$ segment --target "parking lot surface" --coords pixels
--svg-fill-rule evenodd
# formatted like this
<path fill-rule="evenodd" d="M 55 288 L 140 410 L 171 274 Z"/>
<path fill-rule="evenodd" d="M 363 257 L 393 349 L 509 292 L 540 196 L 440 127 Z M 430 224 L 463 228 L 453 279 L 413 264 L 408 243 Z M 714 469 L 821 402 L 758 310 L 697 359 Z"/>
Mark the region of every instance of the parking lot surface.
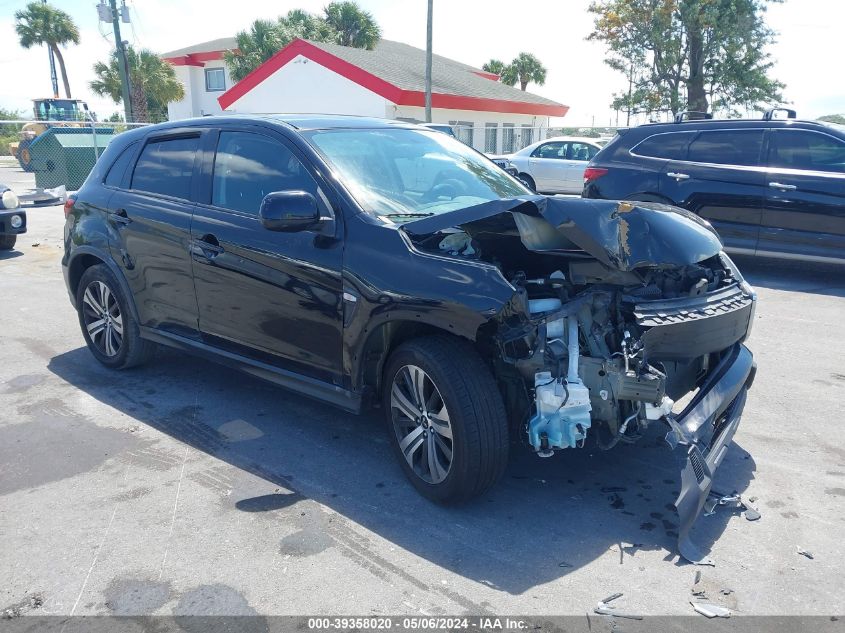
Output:
<path fill-rule="evenodd" d="M 763 517 L 752 522 L 728 507 L 698 521 L 694 540 L 710 548 L 717 566 L 696 568 L 675 555 L 676 518 L 671 508 L 680 477 L 675 460 L 656 427 L 640 444 L 605 453 L 593 448 L 565 451 L 543 461 L 516 444 L 504 479 L 485 497 L 462 507 L 437 507 L 416 494 L 393 459 L 379 412 L 352 416 L 223 367 L 167 350 L 145 367 L 116 373 L 99 366 L 87 351 L 59 271 L 63 217 L 61 206 L 29 211 L 29 233 L 19 239 L 17 251 L 0 254 L 0 610 L 19 604 L 29 614 L 583 614 L 609 593 L 624 592 L 624 609 L 645 614 L 691 614 L 691 588 L 697 570 L 709 598 L 742 614 L 828 614 L 843 611 L 845 543 L 845 448 L 843 444 L 845 272 L 837 268 L 745 259 L 738 262 L 761 296 L 750 344 L 760 366 L 735 443 L 716 477 L 717 487 L 753 498 Z M 28 176 L 10 167 L 0 169 L 0 181 L 23 188 Z"/>

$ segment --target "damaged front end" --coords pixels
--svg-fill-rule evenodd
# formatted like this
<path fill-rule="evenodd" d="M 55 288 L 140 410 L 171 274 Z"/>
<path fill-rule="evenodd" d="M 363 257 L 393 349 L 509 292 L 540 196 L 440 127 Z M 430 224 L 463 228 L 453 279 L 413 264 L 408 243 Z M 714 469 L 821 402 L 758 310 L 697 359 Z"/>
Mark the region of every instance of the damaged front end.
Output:
<path fill-rule="evenodd" d="M 553 456 L 554 451 L 583 446 L 589 435 L 602 450 L 637 441 L 650 423 L 664 424 L 668 445 L 684 454 L 680 493 L 675 503 L 679 516 L 679 553 L 692 562 L 704 562 L 703 554 L 689 540 L 689 532 L 711 491 L 713 472 L 721 463 L 738 425 L 755 370 L 752 355 L 744 345 L 752 324 L 757 296 L 722 250 L 721 242 L 707 223 L 682 209 L 660 205 L 533 196 L 519 199 L 496 201 L 404 225 L 403 229 L 417 249 L 494 264 L 514 288 L 514 300 L 491 320 L 484 332 L 491 349 L 491 359 L 511 412 L 531 448 L 541 457 Z M 675 402 L 689 400 L 683 408 Z"/>

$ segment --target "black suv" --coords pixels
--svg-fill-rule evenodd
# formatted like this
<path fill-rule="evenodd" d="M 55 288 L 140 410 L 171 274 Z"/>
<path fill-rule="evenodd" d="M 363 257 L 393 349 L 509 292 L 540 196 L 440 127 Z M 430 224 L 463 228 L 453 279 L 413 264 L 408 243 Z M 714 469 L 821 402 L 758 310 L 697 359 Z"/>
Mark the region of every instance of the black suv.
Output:
<path fill-rule="evenodd" d="M 693 120 L 679 115 L 675 123 L 649 124 L 622 131 L 596 155 L 585 171 L 584 197 L 662 202 L 686 208 L 713 223 L 723 240 L 727 251 L 745 254 L 845 263 L 845 127 L 825 123 L 775 118 L 772 110 L 761 120 Z"/>
<path fill-rule="evenodd" d="M 220 117 L 150 126 L 115 136 L 76 196 L 66 204 L 64 275 L 87 345 L 100 363 L 119 370 L 141 363 L 161 344 L 205 356 L 356 413 L 369 406 L 382 407 L 399 464 L 419 491 L 435 501 L 458 501 L 482 493 L 496 481 L 506 465 L 511 440 L 519 440 L 542 458 L 592 442 L 604 449 L 639 440 L 648 424 L 665 424 L 668 443 L 686 456 L 679 497 L 681 553 L 694 560 L 701 557 L 686 537 L 708 494 L 713 474 L 736 430 L 755 371 L 751 353 L 743 344 L 753 319 L 756 296 L 723 250 L 711 227 L 691 213 L 662 206 L 537 196 L 481 155 L 450 136 L 410 124 L 350 117 Z M 673 412 L 673 401 L 698 390 L 684 410 Z"/>

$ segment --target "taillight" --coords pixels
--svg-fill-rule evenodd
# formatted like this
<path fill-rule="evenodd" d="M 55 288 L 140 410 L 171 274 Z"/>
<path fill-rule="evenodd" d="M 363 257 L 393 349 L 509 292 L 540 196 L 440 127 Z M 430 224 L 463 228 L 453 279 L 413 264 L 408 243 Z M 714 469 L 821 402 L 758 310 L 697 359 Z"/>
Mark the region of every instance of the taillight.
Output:
<path fill-rule="evenodd" d="M 608 173 L 608 169 L 604 168 L 591 167 L 587 167 L 584 172 L 583 179 L 584 177 L 584 184 L 591 182 L 603 176 Z"/>
<path fill-rule="evenodd" d="M 76 200 L 72 197 L 68 197 L 64 205 L 64 215 L 66 219 L 71 213 Z"/>

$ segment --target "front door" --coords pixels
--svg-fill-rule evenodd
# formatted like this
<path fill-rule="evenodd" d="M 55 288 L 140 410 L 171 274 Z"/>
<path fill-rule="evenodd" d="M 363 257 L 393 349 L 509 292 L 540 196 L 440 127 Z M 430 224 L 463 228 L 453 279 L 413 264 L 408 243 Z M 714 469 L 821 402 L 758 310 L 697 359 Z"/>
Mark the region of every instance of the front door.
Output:
<path fill-rule="evenodd" d="M 220 131 L 210 177 L 210 189 L 207 200 L 197 206 L 191 230 L 194 278 L 202 334 L 211 344 L 338 385 L 341 377 L 342 313 L 341 291 L 342 241 L 334 238 L 335 220 L 328 217 L 333 213 L 315 178 L 285 140 L 271 132 L 252 129 L 232 129 Z M 264 229 L 258 215 L 263 196 L 275 191 L 307 191 L 316 196 L 326 219 L 319 230 L 276 232 Z"/>
<path fill-rule="evenodd" d="M 769 133 L 768 151 L 767 192 L 758 252 L 805 258 L 827 258 L 845 261 L 845 141 L 830 135 L 809 130 L 776 129 Z"/>
<path fill-rule="evenodd" d="M 734 252 L 753 254 L 757 246 L 765 191 L 764 170 L 761 166 L 763 134 L 761 129 L 703 130 L 690 143 L 685 160 L 670 160 L 664 166 L 660 176 L 659 193 L 711 222 L 728 249 Z"/>
<path fill-rule="evenodd" d="M 192 199 L 198 178 L 195 174 L 202 162 L 199 149 L 203 132 L 194 128 L 148 137 L 135 161 L 136 148 L 131 147 L 118 159 L 111 171 L 122 169 L 127 173 L 116 174 L 111 185 L 117 189 L 109 201 L 109 223 L 113 226 L 112 254 L 127 280 L 138 310 L 141 325 L 152 327 L 187 336 L 198 337 L 198 315 L 193 283 L 189 249 L 191 219 L 194 207 Z M 125 158 L 127 163 L 134 161 L 134 169 L 123 163 Z"/>

